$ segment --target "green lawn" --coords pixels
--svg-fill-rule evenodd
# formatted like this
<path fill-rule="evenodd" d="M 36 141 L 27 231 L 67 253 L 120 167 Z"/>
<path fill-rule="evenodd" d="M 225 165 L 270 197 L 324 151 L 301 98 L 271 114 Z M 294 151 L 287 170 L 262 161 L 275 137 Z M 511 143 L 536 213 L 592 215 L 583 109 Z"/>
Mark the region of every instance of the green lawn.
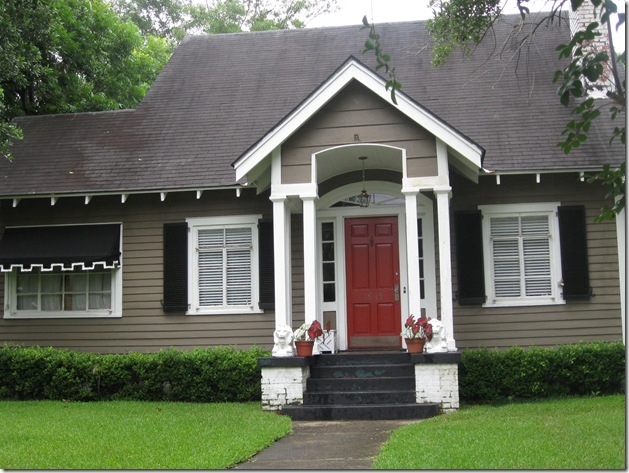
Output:
<path fill-rule="evenodd" d="M 395 431 L 383 447 L 372 468 L 377 469 L 601 469 L 625 469 L 626 440 L 625 435 L 625 395 L 579 398 L 512 404 L 495 407 L 487 406 L 466 407 L 457 412 L 406 426 Z"/>
<path fill-rule="evenodd" d="M 245 460 L 291 431 L 291 423 L 288 417 L 261 411 L 260 403 L 195 404 L 191 403 L 135 402 L 69 403 L 50 401 L 24 401 L 20 402 L 0 402 L 0 469 L 224 469 Z"/>
<path fill-rule="evenodd" d="M 245 460 L 291 431 L 290 418 L 261 411 L 259 402 L 214 404 L 131 402 L 69 403 L 50 401 L 24 401 L 20 402 L 0 402 L 0 469 L 225 469 Z M 625 397 L 620 395 L 511 404 L 497 407 L 485 406 L 464 407 L 459 412 L 438 417 L 403 427 L 395 431 L 383 448 L 372 467 L 380 469 L 625 469 Z"/>

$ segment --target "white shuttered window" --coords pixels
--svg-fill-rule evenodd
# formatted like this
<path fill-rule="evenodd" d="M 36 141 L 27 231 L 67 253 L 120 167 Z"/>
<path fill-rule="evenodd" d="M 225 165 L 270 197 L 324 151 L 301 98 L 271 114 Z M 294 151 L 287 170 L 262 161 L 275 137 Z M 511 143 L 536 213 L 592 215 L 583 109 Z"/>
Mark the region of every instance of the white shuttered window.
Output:
<path fill-rule="evenodd" d="M 195 259 L 192 263 L 192 289 L 193 311 L 197 313 L 228 313 L 257 311 L 257 276 L 258 272 L 257 255 L 257 221 L 260 216 L 223 218 L 223 223 L 219 225 L 220 220 L 214 218 L 202 219 L 188 219 L 192 232 L 191 239 L 194 246 L 191 257 Z"/>
<path fill-rule="evenodd" d="M 522 204 L 518 205 L 508 205 L 482 206 L 484 242 L 486 242 L 485 257 L 486 284 L 489 294 L 487 305 L 505 305 L 562 303 L 559 294 L 560 259 L 556 213 L 558 204 Z"/>

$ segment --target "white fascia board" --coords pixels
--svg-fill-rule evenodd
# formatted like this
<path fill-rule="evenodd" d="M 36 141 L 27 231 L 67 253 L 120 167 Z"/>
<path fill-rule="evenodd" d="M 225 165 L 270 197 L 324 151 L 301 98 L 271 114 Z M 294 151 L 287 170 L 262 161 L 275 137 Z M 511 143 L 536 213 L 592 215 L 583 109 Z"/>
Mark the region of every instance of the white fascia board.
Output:
<path fill-rule="evenodd" d="M 326 82 L 252 148 L 235 162 L 236 180 L 242 179 L 267 156 L 287 139 L 352 80 L 355 79 L 385 101 L 390 102 L 389 93 L 385 88 L 385 81 L 379 76 L 355 60 L 350 60 L 342 67 Z M 473 166 L 480 168 L 483 151 L 480 147 L 415 103 L 399 90 L 396 94 L 397 108 L 411 119 L 441 140 L 449 147 L 455 150 L 470 161 Z"/>

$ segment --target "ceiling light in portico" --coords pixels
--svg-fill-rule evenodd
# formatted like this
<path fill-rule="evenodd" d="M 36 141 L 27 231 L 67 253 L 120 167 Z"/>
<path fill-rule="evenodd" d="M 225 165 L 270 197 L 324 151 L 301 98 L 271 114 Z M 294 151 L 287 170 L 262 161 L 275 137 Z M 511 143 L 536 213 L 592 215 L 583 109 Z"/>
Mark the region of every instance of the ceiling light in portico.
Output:
<path fill-rule="evenodd" d="M 363 188 L 360 195 L 357 196 L 357 199 L 360 206 L 365 208 L 369 206 L 370 202 L 370 196 L 365 189 L 365 161 L 367 158 L 367 156 L 360 156 L 359 158 L 362 162 L 362 176 Z"/>

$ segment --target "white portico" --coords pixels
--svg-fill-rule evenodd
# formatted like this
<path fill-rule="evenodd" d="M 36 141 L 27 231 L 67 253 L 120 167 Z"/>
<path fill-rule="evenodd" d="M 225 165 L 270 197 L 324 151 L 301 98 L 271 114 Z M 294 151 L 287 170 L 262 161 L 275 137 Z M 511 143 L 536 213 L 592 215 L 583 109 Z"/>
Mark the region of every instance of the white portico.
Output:
<path fill-rule="evenodd" d="M 400 347 L 399 330 L 410 314 L 440 318 L 449 335 L 448 351 L 456 351 L 453 327 L 449 203 L 451 192 L 449 173 L 453 170 L 476 181 L 483 149 L 398 92 L 397 105 L 390 104 L 382 79 L 352 59 L 254 147 L 234 164 L 238 179 L 245 179 L 261 191 L 270 187 L 273 206 L 276 328 L 287 324 L 294 328 L 301 315 L 294 314 L 291 254 L 291 214 L 301 214 L 303 227 L 303 317 L 306 322 L 332 320 L 338 335 L 339 349 Z M 369 206 L 359 206 L 356 198 L 364 189 L 370 196 Z M 438 291 L 436 277 L 436 260 L 439 264 Z"/>

